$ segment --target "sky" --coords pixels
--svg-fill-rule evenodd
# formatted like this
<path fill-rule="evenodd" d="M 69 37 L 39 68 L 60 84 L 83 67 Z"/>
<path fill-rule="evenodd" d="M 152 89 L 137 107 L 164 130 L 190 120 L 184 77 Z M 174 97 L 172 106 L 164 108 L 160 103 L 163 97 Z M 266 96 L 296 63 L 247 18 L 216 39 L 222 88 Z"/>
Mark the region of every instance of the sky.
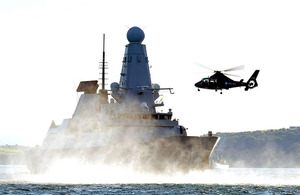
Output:
<path fill-rule="evenodd" d="M 107 90 L 111 82 L 119 82 L 122 60 L 127 42 L 126 33 L 130 27 L 137 26 L 143 29 L 145 36 L 143 43 L 147 46 L 152 82 L 164 87 L 173 87 L 174 95 L 163 92 L 165 106 L 162 110 L 166 111 L 171 107 L 175 118 L 179 119 L 180 124 L 188 128 L 188 135 L 203 135 L 209 131 L 218 132 L 233 132 L 287 128 L 291 126 L 300 126 L 299 112 L 300 108 L 299 76 L 300 64 L 300 1 L 281 1 L 262 0 L 244 1 L 203 1 L 197 0 L 175 1 L 155 1 L 114 0 L 110 1 L 82 0 L 26 0 L 1 0 L 0 5 L 0 87 L 1 91 L 0 108 L 1 121 L 0 128 L 0 144 L 40 145 L 53 119 L 58 124 L 65 118 L 70 118 L 74 111 L 80 94 L 75 93 L 80 81 L 99 79 L 99 63 L 102 59 L 102 35 L 106 33 L 106 60 L 109 66 Z M 202 90 L 198 92 L 194 85 L 197 81 L 212 74 L 196 64 L 202 64 L 215 70 L 221 70 L 245 64 L 246 69 L 233 73 L 242 76 L 234 80 L 248 79 L 256 69 L 260 70 L 257 80 L 259 87 L 246 92 L 242 87 L 223 91 L 223 95 L 213 90 Z"/>

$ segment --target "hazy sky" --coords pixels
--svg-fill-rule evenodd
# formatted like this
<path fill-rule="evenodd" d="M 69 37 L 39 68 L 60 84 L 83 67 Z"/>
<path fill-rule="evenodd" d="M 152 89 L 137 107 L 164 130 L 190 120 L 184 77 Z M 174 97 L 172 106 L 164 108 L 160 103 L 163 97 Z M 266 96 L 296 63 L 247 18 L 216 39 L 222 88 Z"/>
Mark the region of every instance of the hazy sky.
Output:
<path fill-rule="evenodd" d="M 162 87 L 173 87 L 175 95 L 164 92 L 165 111 L 172 107 L 175 118 L 179 118 L 180 124 L 188 128 L 188 135 L 202 135 L 208 131 L 221 132 L 260 130 L 293 126 L 300 126 L 299 112 L 300 108 L 300 76 L 300 1 L 240 1 L 188 1 L 130 1 L 99 1 L 26 0 L 1 0 L 0 5 L 0 87 L 1 91 L 0 108 L 1 119 L 0 130 L 0 144 L 4 143 L 7 136 L 18 138 L 13 140 L 18 144 L 41 144 L 53 118 L 59 124 L 62 119 L 71 117 L 76 106 L 78 95 L 75 91 L 80 80 L 92 80 L 100 78 L 98 66 L 102 56 L 102 34 L 106 33 L 106 55 L 109 66 L 108 83 L 119 81 L 123 55 L 127 44 L 126 33 L 131 26 L 139 26 L 144 30 L 148 56 L 150 61 L 152 82 L 157 83 Z M 217 70 L 245 65 L 246 69 L 234 73 L 241 75 L 241 79 L 247 80 L 256 69 L 260 69 L 257 88 L 245 92 L 243 88 L 225 90 L 222 95 L 214 91 L 203 90 L 199 93 L 193 84 L 210 74 L 204 69 L 194 64 L 199 63 Z"/>

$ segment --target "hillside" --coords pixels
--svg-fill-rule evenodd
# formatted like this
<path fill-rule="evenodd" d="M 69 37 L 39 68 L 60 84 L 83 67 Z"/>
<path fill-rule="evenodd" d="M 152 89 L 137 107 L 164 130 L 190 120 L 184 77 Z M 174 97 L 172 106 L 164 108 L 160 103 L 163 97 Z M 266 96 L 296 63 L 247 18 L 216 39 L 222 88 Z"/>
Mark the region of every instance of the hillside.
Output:
<path fill-rule="evenodd" d="M 300 168 L 300 127 L 292 127 L 288 129 L 269 130 L 263 131 L 240 132 L 238 133 L 217 133 L 214 135 L 221 137 L 217 147 L 212 157 L 215 159 L 220 156 L 224 160 L 226 160 L 230 167 L 255 167 L 253 168 L 267 167 L 271 168 L 276 167 L 295 167 Z"/>
<path fill-rule="evenodd" d="M 6 165 L 21 164 L 25 164 L 25 152 L 30 148 L 28 147 L 21 146 L 15 145 L 2 145 L 4 146 L 0 146 L 0 165 Z"/>

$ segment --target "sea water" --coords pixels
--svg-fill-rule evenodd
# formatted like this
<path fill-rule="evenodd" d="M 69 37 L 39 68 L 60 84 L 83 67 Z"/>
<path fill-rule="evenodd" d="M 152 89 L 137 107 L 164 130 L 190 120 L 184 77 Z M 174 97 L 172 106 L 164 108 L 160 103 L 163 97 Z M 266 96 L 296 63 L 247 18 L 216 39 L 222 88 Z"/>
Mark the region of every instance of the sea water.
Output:
<path fill-rule="evenodd" d="M 0 194 L 249 194 L 300 194 L 300 169 L 245 169 L 239 168 L 213 169 L 202 171 L 197 171 L 186 173 L 177 173 L 166 175 L 160 175 L 136 173 L 131 170 L 125 170 L 118 167 L 101 169 L 98 167 L 81 168 L 77 169 L 71 166 L 69 171 L 67 167 L 62 170 L 40 174 L 31 174 L 28 170 L 26 166 L 4 165 L 0 166 Z"/>

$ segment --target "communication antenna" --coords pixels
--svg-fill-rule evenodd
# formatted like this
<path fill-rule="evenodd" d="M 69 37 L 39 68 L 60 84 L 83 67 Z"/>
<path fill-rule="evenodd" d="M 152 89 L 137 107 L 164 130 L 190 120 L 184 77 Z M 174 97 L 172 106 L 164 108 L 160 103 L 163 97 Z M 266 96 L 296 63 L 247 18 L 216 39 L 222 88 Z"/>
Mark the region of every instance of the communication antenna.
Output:
<path fill-rule="evenodd" d="M 105 78 L 106 80 L 105 76 L 106 72 L 105 74 L 105 69 L 108 69 L 106 68 L 105 55 L 105 34 L 103 34 L 103 49 L 102 58 L 102 62 L 100 62 L 101 66 L 100 64 L 100 69 L 102 69 L 101 76 L 102 81 L 101 85 L 102 83 L 101 90 L 104 91 L 105 89 Z"/>
<path fill-rule="evenodd" d="M 102 62 L 100 62 L 100 69 L 102 69 L 101 75 L 102 83 L 101 90 L 99 90 L 100 99 L 98 100 L 100 101 L 99 110 L 101 110 L 101 105 L 103 104 L 107 104 L 108 98 L 108 92 L 109 91 L 105 90 L 105 80 L 106 80 L 105 76 L 106 72 L 105 74 L 105 69 L 107 69 L 107 66 L 105 60 L 105 34 L 103 34 L 103 49 Z"/>

